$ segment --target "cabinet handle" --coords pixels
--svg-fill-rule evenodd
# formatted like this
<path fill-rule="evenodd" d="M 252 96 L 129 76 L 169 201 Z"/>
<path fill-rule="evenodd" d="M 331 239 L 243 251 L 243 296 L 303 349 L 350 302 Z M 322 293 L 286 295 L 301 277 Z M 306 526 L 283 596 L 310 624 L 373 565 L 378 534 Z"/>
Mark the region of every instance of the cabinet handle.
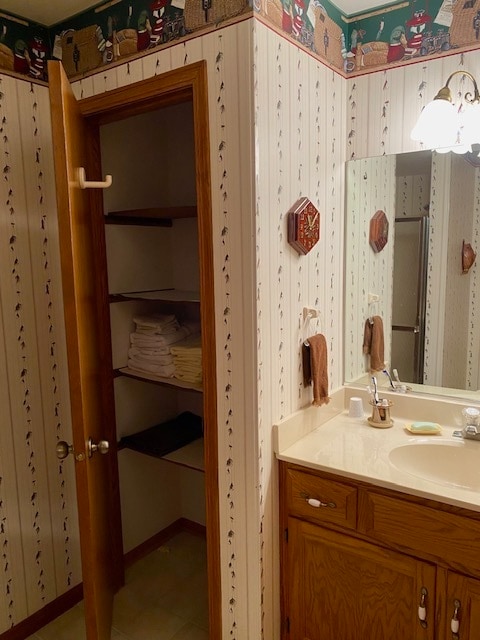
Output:
<path fill-rule="evenodd" d="M 332 502 L 323 502 L 320 500 L 313 498 L 307 497 L 305 498 L 307 503 L 311 506 L 315 508 L 322 508 L 327 507 L 332 509 L 336 508 L 336 503 Z"/>
<path fill-rule="evenodd" d="M 426 617 L 427 619 L 426 602 L 426 598 L 428 594 L 426 587 L 422 587 L 420 592 L 421 596 L 419 605 L 418 610 L 418 617 L 422 628 L 427 628 L 427 624 Z"/>
<path fill-rule="evenodd" d="M 459 634 L 458 634 L 460 622 L 458 616 L 461 604 L 459 600 L 455 598 L 454 603 L 454 609 L 453 616 L 451 620 L 451 624 L 452 640 L 459 640 Z"/>

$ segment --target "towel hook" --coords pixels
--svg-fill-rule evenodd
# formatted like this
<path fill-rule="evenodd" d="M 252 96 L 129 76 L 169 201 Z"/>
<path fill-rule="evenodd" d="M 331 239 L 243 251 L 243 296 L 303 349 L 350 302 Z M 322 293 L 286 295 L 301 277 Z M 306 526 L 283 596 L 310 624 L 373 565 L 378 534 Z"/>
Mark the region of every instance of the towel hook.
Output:
<path fill-rule="evenodd" d="M 311 320 L 316 319 L 320 324 L 320 333 L 322 330 L 322 319 L 321 312 L 318 310 L 313 308 L 303 307 L 303 325 L 304 341 L 303 341 L 306 346 L 309 346 L 308 340 L 308 336 L 306 336 L 306 330 L 308 325 Z"/>
<path fill-rule="evenodd" d="M 106 175 L 104 181 L 86 181 L 86 175 L 85 168 L 80 166 L 77 170 L 77 177 L 79 186 L 81 189 L 92 188 L 104 189 L 109 188 L 112 184 L 112 175 Z"/>
<path fill-rule="evenodd" d="M 372 293 L 368 293 L 367 301 L 368 305 L 368 312 L 369 320 L 370 324 L 373 324 L 374 306 L 379 304 L 380 300 L 380 296 L 378 294 Z"/>

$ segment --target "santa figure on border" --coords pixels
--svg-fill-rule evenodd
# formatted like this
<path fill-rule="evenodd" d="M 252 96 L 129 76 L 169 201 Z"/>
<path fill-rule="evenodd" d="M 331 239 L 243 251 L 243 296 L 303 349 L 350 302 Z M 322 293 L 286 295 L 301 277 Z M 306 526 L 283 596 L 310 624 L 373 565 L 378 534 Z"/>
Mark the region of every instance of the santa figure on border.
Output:
<path fill-rule="evenodd" d="M 154 21 L 151 27 L 150 40 L 150 46 L 155 46 L 161 43 L 164 30 L 165 22 L 164 15 L 168 0 L 154 0 L 150 7 Z"/>
<path fill-rule="evenodd" d="M 47 48 L 42 38 L 38 36 L 34 36 L 32 41 L 30 44 L 30 58 L 29 75 L 36 79 L 46 80 Z"/>

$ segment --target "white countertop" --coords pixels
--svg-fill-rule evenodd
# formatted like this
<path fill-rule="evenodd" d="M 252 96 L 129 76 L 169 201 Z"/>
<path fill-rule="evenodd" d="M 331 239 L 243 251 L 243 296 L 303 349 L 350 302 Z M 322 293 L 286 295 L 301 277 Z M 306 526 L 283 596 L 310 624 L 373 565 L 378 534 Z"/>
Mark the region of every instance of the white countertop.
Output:
<path fill-rule="evenodd" d="M 284 440 L 287 445 L 282 449 L 282 438 L 278 438 L 277 458 L 284 461 L 370 483 L 379 486 L 461 507 L 480 512 L 480 442 L 455 438 L 451 434 L 458 425 L 449 426 L 442 423 L 442 434 L 425 436 L 411 434 L 403 427 L 412 420 L 393 415 L 394 423 L 393 427 L 385 429 L 375 428 L 369 425 L 366 419 L 350 418 L 347 411 L 343 410 L 291 444 Z M 389 459 L 390 451 L 399 446 L 411 443 L 440 444 L 446 440 L 453 441 L 455 446 L 451 447 L 451 454 L 454 460 L 460 448 L 472 449 L 472 455 L 478 454 L 478 478 L 475 478 L 476 490 L 464 487 L 428 480 L 396 467 Z M 311 420 L 312 413 L 310 409 L 305 409 L 305 420 Z M 301 411 L 294 416 L 297 423 L 301 419 Z M 450 447 L 446 454 L 450 455 Z M 283 424 L 282 429 L 289 425 Z"/>

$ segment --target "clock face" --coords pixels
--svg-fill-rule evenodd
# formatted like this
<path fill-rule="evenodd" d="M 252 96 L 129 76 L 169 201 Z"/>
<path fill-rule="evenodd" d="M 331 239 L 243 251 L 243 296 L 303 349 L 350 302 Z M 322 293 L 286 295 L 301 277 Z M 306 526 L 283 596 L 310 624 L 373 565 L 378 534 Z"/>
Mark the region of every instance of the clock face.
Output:
<path fill-rule="evenodd" d="M 306 198 L 300 198 L 293 206 L 288 213 L 288 242 L 301 254 L 307 254 L 319 240 L 320 234 L 320 214 L 313 204 Z"/>

